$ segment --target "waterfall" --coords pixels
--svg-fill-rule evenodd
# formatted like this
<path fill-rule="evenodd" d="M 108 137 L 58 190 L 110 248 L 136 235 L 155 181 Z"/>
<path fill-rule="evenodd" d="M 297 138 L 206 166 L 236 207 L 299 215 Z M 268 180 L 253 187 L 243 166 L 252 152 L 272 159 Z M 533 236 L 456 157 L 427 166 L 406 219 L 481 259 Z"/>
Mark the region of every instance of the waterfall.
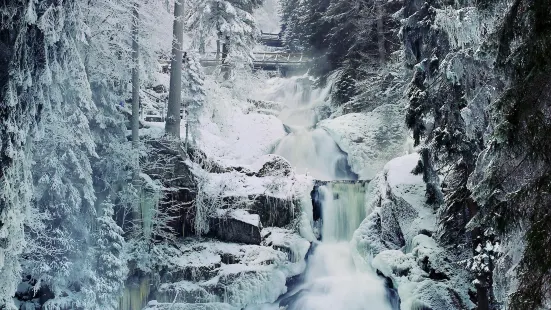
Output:
<path fill-rule="evenodd" d="M 354 254 L 349 243 L 354 232 L 366 216 L 365 201 L 367 182 L 359 181 L 357 182 L 330 182 L 317 188 L 322 209 L 322 242 L 318 243 L 309 259 L 308 265 L 303 284 L 289 294 L 293 296 L 284 302 L 288 310 L 391 310 L 384 281 L 380 278 L 369 268 L 362 270 L 355 265 Z"/>
<path fill-rule="evenodd" d="M 322 209 L 322 218 L 323 222 L 322 235 L 323 242 L 334 242 L 349 241 L 355 231 L 366 216 L 365 203 L 366 182 L 345 183 L 337 182 L 332 182 L 319 187 Z"/>
<path fill-rule="evenodd" d="M 304 76 L 286 79 L 276 78 L 268 81 L 268 89 L 263 91 L 258 99 L 281 103 L 285 106 L 278 116 L 285 126 L 288 135 L 278 142 L 272 152 L 287 159 L 297 172 L 303 174 L 307 173 L 319 180 L 352 180 L 357 179 L 357 175 L 351 171 L 346 155 L 332 138 L 324 129 L 316 128 L 316 124 L 328 115 L 331 84 L 323 88 L 313 89 L 313 81 Z"/>
<path fill-rule="evenodd" d="M 318 180 L 354 179 L 357 177 L 350 170 L 347 160 L 346 154 L 342 152 L 330 135 L 324 129 L 318 129 L 310 130 L 306 128 L 297 128 L 281 140 L 275 148 L 273 153 L 281 156 L 288 160 L 298 173 L 304 174 L 308 173 Z"/>
<path fill-rule="evenodd" d="M 316 205 L 320 205 L 322 222 L 321 241 L 313 244 L 313 250 L 308 259 L 307 269 L 300 284 L 290 288 L 289 292 L 280 298 L 276 307 L 285 307 L 289 310 L 391 310 L 385 283 L 369 266 L 360 268 L 355 264 L 353 251 L 349 243 L 354 232 L 366 216 L 366 189 L 368 181 L 334 181 L 338 180 L 356 180 L 357 176 L 351 171 L 347 161 L 347 154 L 342 151 L 330 135 L 322 129 L 316 127 L 316 123 L 323 118 L 323 107 L 326 106 L 330 87 L 317 90 L 305 88 L 304 81 L 299 79 L 288 79 L 275 88 L 271 96 L 264 99 L 282 102 L 287 106 L 279 115 L 289 134 L 278 143 L 273 152 L 286 158 L 299 173 L 308 173 L 317 179 L 326 181 L 315 187 Z"/>

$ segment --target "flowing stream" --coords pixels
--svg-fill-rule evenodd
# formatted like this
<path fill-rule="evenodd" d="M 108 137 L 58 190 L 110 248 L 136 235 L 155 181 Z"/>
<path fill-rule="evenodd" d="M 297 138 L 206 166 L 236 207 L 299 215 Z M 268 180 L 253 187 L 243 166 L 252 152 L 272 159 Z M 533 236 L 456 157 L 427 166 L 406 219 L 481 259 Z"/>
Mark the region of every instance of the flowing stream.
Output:
<path fill-rule="evenodd" d="M 324 129 L 316 128 L 317 122 L 323 118 L 323 109 L 330 89 L 312 90 L 306 79 L 286 79 L 268 100 L 282 102 L 286 105 L 279 116 L 285 125 L 289 134 L 278 143 L 273 152 L 286 158 L 299 173 L 308 173 L 318 180 L 331 181 L 317 188 L 318 198 L 321 205 L 322 221 L 321 241 L 313 245 L 313 250 L 308 258 L 308 265 L 300 283 L 290 288 L 288 293 L 279 300 L 276 307 L 285 306 L 287 310 L 392 310 L 384 281 L 368 266 L 358 266 L 354 259 L 354 252 L 349 243 L 354 232 L 366 216 L 365 199 L 366 182 L 330 182 L 337 180 L 356 180 L 357 176 L 350 169 L 347 162 L 347 156 Z"/>

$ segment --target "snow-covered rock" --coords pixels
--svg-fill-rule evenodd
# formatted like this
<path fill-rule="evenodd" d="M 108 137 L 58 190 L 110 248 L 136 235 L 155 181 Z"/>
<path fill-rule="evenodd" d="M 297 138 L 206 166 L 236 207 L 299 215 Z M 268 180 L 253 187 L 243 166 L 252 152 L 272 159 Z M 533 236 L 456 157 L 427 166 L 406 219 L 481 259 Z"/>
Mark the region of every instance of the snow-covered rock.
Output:
<path fill-rule="evenodd" d="M 263 229 L 262 233 L 263 235 L 263 240 L 262 244 L 282 251 L 288 253 L 288 259 L 292 262 L 298 262 L 304 258 L 310 248 L 310 242 L 291 230 L 274 227 Z"/>
<path fill-rule="evenodd" d="M 432 237 L 437 225 L 436 211 L 433 206 L 426 204 L 425 187 L 422 176 L 412 173 L 419 160 L 419 154 L 410 154 L 392 160 L 385 165 L 383 171 L 372 180 L 367 194 L 369 214 L 356 231 L 351 242 L 366 264 L 369 264 L 392 282 L 397 289 L 401 302 L 401 309 L 407 310 L 422 309 L 442 310 L 465 309 L 472 309 L 473 305 L 468 296 L 470 285 L 468 273 L 455 263 L 459 259 L 438 245 Z"/>
<path fill-rule="evenodd" d="M 348 160 L 353 172 L 359 175 L 361 179 L 372 179 L 384 166 L 391 159 L 404 154 L 408 151 L 408 137 L 404 122 L 404 109 L 399 105 L 383 105 L 368 113 L 351 113 L 332 119 L 324 120 L 318 124 L 330 134 L 342 150 L 348 154 Z"/>
<path fill-rule="evenodd" d="M 260 232 L 262 228 L 260 217 L 256 214 L 251 214 L 245 210 L 237 209 L 229 209 L 227 210 L 219 209 L 213 217 L 211 217 L 211 232 L 220 240 L 231 242 L 251 244 L 261 244 L 261 236 Z"/>
<path fill-rule="evenodd" d="M 415 153 L 397 158 L 392 160 L 385 165 L 383 171 L 372 180 L 369 186 L 367 195 L 368 201 L 368 215 L 355 233 L 353 239 L 361 253 L 372 253 L 376 255 L 382 250 L 391 249 L 396 250 L 401 248 L 412 241 L 415 236 L 424 231 L 434 232 L 436 228 L 436 218 L 433 208 L 425 203 L 425 185 L 421 175 L 415 175 L 411 173 L 419 161 L 419 155 Z"/>
<path fill-rule="evenodd" d="M 211 200 L 219 205 L 215 206 L 220 209 L 242 209 L 259 216 L 264 227 L 278 226 L 283 227 L 290 225 L 300 214 L 301 205 L 303 196 L 308 195 L 313 183 L 312 179 L 303 175 L 295 175 L 288 162 L 280 156 L 274 155 L 265 155 L 251 165 L 243 165 L 239 167 L 225 168 L 225 173 L 208 173 L 208 180 L 203 189 Z"/>
<path fill-rule="evenodd" d="M 306 265 L 304 260 L 310 243 L 292 231 L 283 229 L 269 229 L 263 232 L 265 240 L 262 246 L 231 243 L 208 239 L 187 238 L 178 245 L 177 253 L 169 257 L 166 270 L 160 273 L 161 284 L 155 296 L 157 303 L 149 307 L 153 309 L 166 309 L 158 306 L 174 302 L 182 306 L 186 303 L 192 303 L 212 307 L 218 303 L 222 308 L 211 309 L 232 309 L 236 307 L 240 309 L 248 305 L 274 302 L 280 295 L 286 292 L 286 279 L 303 272 Z"/>
<path fill-rule="evenodd" d="M 156 303 L 149 305 L 143 310 L 239 310 L 239 307 L 234 307 L 228 304 L 222 303 L 195 303 L 191 304 L 181 303 L 175 303 L 169 302 L 171 303 Z"/>

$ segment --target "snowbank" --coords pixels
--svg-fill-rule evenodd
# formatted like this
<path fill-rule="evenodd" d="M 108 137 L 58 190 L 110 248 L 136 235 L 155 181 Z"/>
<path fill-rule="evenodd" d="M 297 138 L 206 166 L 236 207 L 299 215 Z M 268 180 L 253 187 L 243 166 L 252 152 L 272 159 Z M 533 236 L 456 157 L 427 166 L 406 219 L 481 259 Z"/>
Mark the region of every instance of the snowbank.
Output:
<path fill-rule="evenodd" d="M 407 152 L 408 140 L 407 132 L 405 128 L 403 109 L 400 105 L 383 105 L 368 113 L 351 113 L 332 119 L 322 121 L 318 125 L 325 129 L 333 138 L 344 152 L 348 153 L 348 161 L 353 171 L 359 175 L 361 179 L 372 179 L 384 166 L 388 161 L 397 156 L 403 155 Z"/>
<path fill-rule="evenodd" d="M 245 114 L 238 110 L 234 110 L 233 115 L 227 116 L 233 121 L 223 126 L 211 123 L 200 130 L 200 144 L 201 149 L 208 157 L 217 158 L 227 165 L 231 165 L 251 163 L 263 155 L 269 153 L 274 143 L 285 135 L 283 124 L 276 116 L 256 113 Z"/>

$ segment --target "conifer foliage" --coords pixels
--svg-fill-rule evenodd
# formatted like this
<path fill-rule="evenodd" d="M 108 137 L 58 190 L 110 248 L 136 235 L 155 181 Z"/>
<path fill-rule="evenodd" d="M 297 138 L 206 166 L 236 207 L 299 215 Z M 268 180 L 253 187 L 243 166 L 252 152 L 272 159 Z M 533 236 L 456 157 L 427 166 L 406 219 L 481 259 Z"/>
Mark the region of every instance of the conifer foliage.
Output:
<path fill-rule="evenodd" d="M 264 0 L 193 0 L 187 21 L 187 25 L 188 29 L 193 29 L 194 39 L 196 46 L 200 47 L 210 43 L 215 40 L 222 44 L 222 52 L 226 48 L 228 52 L 227 57 L 234 57 L 247 60 L 251 57 L 250 53 L 258 32 L 253 16 L 252 17 L 253 10 L 259 8 L 262 4 Z M 226 55 L 221 55 L 223 59 Z"/>

